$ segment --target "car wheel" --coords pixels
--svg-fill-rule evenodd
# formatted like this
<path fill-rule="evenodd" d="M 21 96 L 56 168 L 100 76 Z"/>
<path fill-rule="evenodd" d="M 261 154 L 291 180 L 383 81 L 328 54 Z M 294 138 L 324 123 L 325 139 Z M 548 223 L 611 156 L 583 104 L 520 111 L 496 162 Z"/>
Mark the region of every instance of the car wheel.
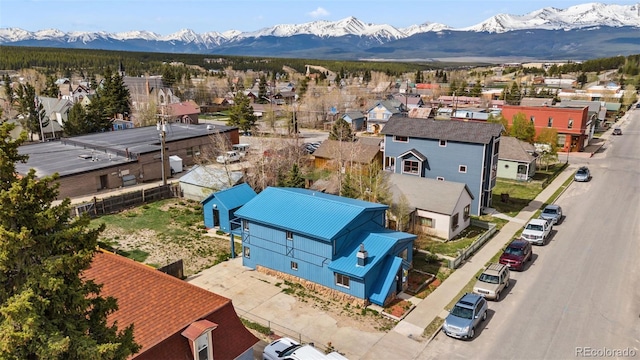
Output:
<path fill-rule="evenodd" d="M 499 301 L 500 299 L 500 292 L 496 292 L 495 301 Z M 483 321 L 485 317 L 486 319 L 486 311 L 485 314 L 483 316 Z"/>
<path fill-rule="evenodd" d="M 487 316 L 487 312 L 485 311 L 482 316 L 482 319 L 483 321 L 486 320 Z"/>
<path fill-rule="evenodd" d="M 472 330 L 471 328 L 468 336 L 469 339 L 473 339 L 474 335 L 475 335 L 475 331 L 473 327 Z"/>
<path fill-rule="evenodd" d="M 507 280 L 506 285 L 505 283 L 505 288 L 508 288 L 510 285 L 510 280 Z"/>

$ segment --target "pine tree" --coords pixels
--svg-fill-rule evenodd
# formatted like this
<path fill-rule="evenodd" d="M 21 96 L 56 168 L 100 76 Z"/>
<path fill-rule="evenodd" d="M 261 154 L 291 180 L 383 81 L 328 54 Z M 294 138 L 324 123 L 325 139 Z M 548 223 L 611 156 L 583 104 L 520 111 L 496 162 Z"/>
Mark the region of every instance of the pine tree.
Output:
<path fill-rule="evenodd" d="M 347 172 L 342 180 L 342 182 L 340 192 L 340 196 L 357 199 L 360 195 L 356 187 L 355 186 L 354 181 L 349 172 Z"/>
<path fill-rule="evenodd" d="M 229 119 L 227 123 L 230 126 L 234 126 L 238 127 L 241 131 L 246 132 L 251 131 L 255 126 L 256 121 L 257 123 L 257 118 L 253 111 L 249 98 L 241 92 L 237 92 L 236 96 L 234 98 L 234 103 L 230 110 Z"/>
<path fill-rule="evenodd" d="M 330 140 L 345 141 L 353 141 L 354 139 L 351 128 L 350 124 L 342 118 L 338 118 L 333 125 L 330 132 L 329 137 Z"/>
<path fill-rule="evenodd" d="M 63 127 L 64 132 L 66 136 L 73 136 L 87 133 L 86 126 L 86 113 L 84 107 L 81 103 L 77 102 L 71 108 L 69 112 L 67 121 L 64 122 Z"/>
<path fill-rule="evenodd" d="M 258 103 L 259 103 L 263 104 L 268 102 L 267 97 L 267 83 L 266 76 L 262 75 L 260 78 L 258 96 Z"/>
<path fill-rule="evenodd" d="M 17 162 L 26 162 L 27 156 L 18 154 L 18 148 L 26 139 L 24 132 L 17 141 L 11 140 L 10 131 L 14 129 L 13 124 L 2 124 L 0 130 L 0 359 L 125 359 L 140 349 L 133 339 L 133 325 L 118 331 L 117 324 L 107 325 L 107 315 L 117 310 L 117 299 L 100 296 L 101 286 L 81 277 L 82 272 L 90 266 L 100 233 L 105 228 L 89 229 L 89 217 L 70 218 L 70 199 L 65 199 L 58 205 L 52 204 L 58 195 L 57 175 L 37 179 L 34 169 L 24 176 L 17 176 L 15 167 Z"/>
<path fill-rule="evenodd" d="M 305 188 L 305 181 L 300 170 L 299 166 L 295 163 L 294 163 L 291 168 L 284 180 L 284 186 L 286 187 L 301 188 Z"/>

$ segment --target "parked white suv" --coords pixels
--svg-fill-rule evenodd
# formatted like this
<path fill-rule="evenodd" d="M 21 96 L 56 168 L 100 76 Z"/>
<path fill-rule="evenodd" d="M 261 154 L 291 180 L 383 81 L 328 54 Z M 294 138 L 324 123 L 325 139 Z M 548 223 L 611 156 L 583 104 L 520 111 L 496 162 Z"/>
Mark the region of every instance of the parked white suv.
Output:
<path fill-rule="evenodd" d="M 217 162 L 222 164 L 236 162 L 241 160 L 241 154 L 236 151 L 228 151 L 224 154 L 219 156 L 216 159 Z"/>
<path fill-rule="evenodd" d="M 263 354 L 263 360 L 326 360 L 330 359 L 337 360 L 349 360 L 337 352 L 326 354 L 309 344 L 304 345 L 299 343 L 292 339 L 284 337 L 274 341 L 265 347 Z"/>

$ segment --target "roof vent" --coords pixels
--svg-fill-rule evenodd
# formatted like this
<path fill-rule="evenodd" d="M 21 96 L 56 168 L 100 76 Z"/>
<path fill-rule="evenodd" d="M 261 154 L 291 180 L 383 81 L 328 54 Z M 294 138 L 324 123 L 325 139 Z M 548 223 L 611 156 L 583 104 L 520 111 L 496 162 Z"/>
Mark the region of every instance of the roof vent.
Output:
<path fill-rule="evenodd" d="M 360 244 L 360 247 L 358 252 L 357 253 L 357 266 L 365 266 L 367 262 L 368 254 L 364 247 L 364 244 Z"/>

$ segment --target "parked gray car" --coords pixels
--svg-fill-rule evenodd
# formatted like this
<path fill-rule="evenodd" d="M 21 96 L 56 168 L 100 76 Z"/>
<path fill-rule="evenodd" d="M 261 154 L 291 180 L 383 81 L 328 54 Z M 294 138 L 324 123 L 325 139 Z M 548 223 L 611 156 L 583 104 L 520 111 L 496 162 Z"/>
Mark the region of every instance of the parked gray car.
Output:
<path fill-rule="evenodd" d="M 579 168 L 576 172 L 574 176 L 574 180 L 578 182 L 586 182 L 590 181 L 591 177 L 590 170 L 586 167 L 584 166 Z"/>
<path fill-rule="evenodd" d="M 549 205 L 547 205 L 540 214 L 540 218 L 543 219 L 548 220 L 552 220 L 554 225 L 559 223 L 561 220 L 563 215 L 561 207 L 557 205 L 553 204 Z"/>
<path fill-rule="evenodd" d="M 482 296 L 471 293 L 466 293 L 458 301 L 451 310 L 449 315 L 446 318 L 442 326 L 442 329 L 446 335 L 456 338 L 463 339 L 472 339 L 475 335 L 475 330 L 479 323 L 486 319 L 488 306 L 487 301 Z"/>

